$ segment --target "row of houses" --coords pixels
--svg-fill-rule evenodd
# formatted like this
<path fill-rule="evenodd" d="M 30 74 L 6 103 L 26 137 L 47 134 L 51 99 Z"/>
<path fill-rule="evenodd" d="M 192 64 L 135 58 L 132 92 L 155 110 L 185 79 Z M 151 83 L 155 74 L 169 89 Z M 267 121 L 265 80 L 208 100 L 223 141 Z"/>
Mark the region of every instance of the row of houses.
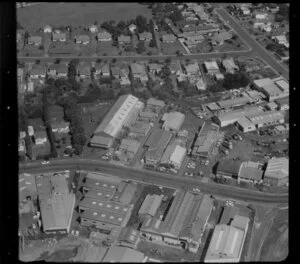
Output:
<path fill-rule="evenodd" d="M 265 170 L 263 170 L 263 164 L 258 163 L 249 161 L 243 162 L 236 161 L 230 160 L 222 161 L 218 164 L 217 173 L 217 177 L 224 177 L 230 179 L 235 179 L 239 182 L 244 182 L 263 183 L 269 184 L 273 186 L 282 186 L 288 182 L 289 170 L 289 160 L 286 158 L 271 158 L 268 162 Z"/>

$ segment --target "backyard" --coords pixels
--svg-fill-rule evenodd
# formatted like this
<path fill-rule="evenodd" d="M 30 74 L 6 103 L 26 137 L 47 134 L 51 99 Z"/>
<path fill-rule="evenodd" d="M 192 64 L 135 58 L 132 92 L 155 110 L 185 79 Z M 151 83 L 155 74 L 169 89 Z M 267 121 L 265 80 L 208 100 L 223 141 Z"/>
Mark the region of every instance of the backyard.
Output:
<path fill-rule="evenodd" d="M 122 20 L 130 20 L 139 15 L 143 15 L 148 19 L 152 17 L 150 9 L 148 9 L 146 5 L 141 5 L 137 3 L 97 3 L 99 4 L 91 3 L 59 3 L 43 3 L 23 8 L 17 8 L 17 19 L 24 28 L 29 29 L 38 29 L 48 24 L 55 26 L 65 26 L 69 25 L 76 26 L 83 25 L 87 26 L 97 20 L 100 25 L 103 21 L 116 20 L 114 21 Z"/>

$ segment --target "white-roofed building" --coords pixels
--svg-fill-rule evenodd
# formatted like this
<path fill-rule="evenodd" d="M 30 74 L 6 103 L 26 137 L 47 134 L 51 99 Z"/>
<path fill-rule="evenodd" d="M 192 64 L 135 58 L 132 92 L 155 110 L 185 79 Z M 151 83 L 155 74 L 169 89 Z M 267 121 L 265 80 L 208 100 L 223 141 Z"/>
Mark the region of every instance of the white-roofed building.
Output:
<path fill-rule="evenodd" d="M 162 118 L 163 123 L 164 121 L 163 127 L 165 130 L 178 131 L 183 123 L 185 119 L 185 115 L 179 112 L 172 112 L 168 113 L 165 113 Z"/>
<path fill-rule="evenodd" d="M 112 143 L 112 139 L 116 138 L 123 126 L 128 126 L 133 123 L 136 119 L 140 111 L 145 105 L 135 97 L 129 94 L 130 95 L 126 95 L 120 96 L 116 103 L 114 105 L 97 128 L 91 141 L 91 145 L 100 147 L 109 148 Z"/>
<path fill-rule="evenodd" d="M 183 147 L 174 142 L 174 143 L 169 145 L 166 149 L 162 157 L 160 162 L 163 164 L 172 164 L 176 170 L 180 168 L 186 154 L 187 149 Z"/>
<path fill-rule="evenodd" d="M 263 78 L 265 79 L 254 80 L 254 85 L 267 96 L 268 100 L 271 101 L 285 97 L 289 95 L 289 86 L 288 82 L 281 78 L 277 78 L 272 80 L 269 78 Z"/>
<path fill-rule="evenodd" d="M 265 112 L 250 114 L 246 116 L 255 126 L 259 128 L 260 127 L 277 124 L 282 123 L 284 123 L 284 115 L 282 112 L 278 111 L 267 111 Z"/>
<path fill-rule="evenodd" d="M 222 64 L 224 68 L 225 68 L 227 73 L 233 73 L 237 70 L 239 70 L 239 68 L 235 63 L 233 59 L 234 58 L 228 58 L 224 60 L 223 60 Z"/>
<path fill-rule="evenodd" d="M 220 71 L 216 61 L 205 61 L 204 64 L 208 74 L 214 75 L 218 73 L 220 73 Z"/>
<path fill-rule="evenodd" d="M 68 233 L 70 229 L 73 213 L 75 202 L 75 195 L 72 193 L 70 193 L 65 175 L 56 174 L 58 175 L 44 176 L 36 176 L 36 182 L 38 197 L 42 220 L 43 231 L 46 233 L 54 233 L 61 232 Z"/>
<path fill-rule="evenodd" d="M 214 263 L 239 262 L 240 260 L 242 250 L 245 237 L 245 232 L 235 227 L 222 224 L 223 225 L 216 225 L 214 232 L 207 251 L 204 262 L 208 263 L 212 262 Z"/>
<path fill-rule="evenodd" d="M 267 167 L 264 176 L 264 182 L 265 182 L 271 185 L 280 186 L 287 183 L 288 182 L 289 172 L 289 160 L 286 158 L 271 158 L 273 159 L 269 159 Z"/>
<path fill-rule="evenodd" d="M 240 130 L 245 133 L 250 132 L 256 130 L 256 128 L 254 124 L 247 118 L 245 117 L 241 117 L 243 118 L 238 119 L 236 122 L 237 125 Z"/>
<path fill-rule="evenodd" d="M 148 194 L 143 202 L 143 203 L 139 210 L 138 214 L 140 215 L 144 215 L 144 216 L 148 215 L 152 217 L 154 217 L 157 211 L 161 204 L 163 197 L 164 196 L 154 194 L 152 195 Z"/>

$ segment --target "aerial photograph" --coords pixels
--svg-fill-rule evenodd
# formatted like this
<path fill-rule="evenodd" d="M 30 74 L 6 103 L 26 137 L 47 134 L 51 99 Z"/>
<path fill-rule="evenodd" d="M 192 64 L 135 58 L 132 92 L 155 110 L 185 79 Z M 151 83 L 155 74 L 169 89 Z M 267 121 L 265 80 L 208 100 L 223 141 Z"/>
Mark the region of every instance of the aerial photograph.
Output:
<path fill-rule="evenodd" d="M 52 262 L 194 262 L 218 263 L 284 261 L 289 255 L 289 21 L 290 4 L 282 3 L 121 2 L 17 2 L 16 7 L 16 29 L 17 55 L 19 192 L 18 211 L 18 259 L 23 262 L 39 261 Z"/>

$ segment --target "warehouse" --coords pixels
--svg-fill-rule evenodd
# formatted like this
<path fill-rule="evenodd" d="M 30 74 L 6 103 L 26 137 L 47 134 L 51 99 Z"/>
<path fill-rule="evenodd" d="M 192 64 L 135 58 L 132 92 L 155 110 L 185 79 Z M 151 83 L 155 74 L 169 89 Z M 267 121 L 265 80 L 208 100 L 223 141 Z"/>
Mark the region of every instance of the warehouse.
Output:
<path fill-rule="evenodd" d="M 154 112 L 150 110 L 145 109 L 145 110 L 142 111 L 139 115 L 138 119 L 144 122 L 155 122 L 158 116 L 158 113 Z"/>
<path fill-rule="evenodd" d="M 264 182 L 273 186 L 281 186 L 287 183 L 288 183 L 289 171 L 289 160 L 286 158 L 271 158 L 273 159 L 269 159 L 266 170 L 264 176 Z"/>
<path fill-rule="evenodd" d="M 133 199 L 134 196 L 137 188 L 137 184 L 134 182 L 130 183 L 127 183 L 125 186 L 124 190 L 123 190 L 121 195 L 119 199 L 120 204 L 129 205 Z"/>
<path fill-rule="evenodd" d="M 258 128 L 265 126 L 273 125 L 278 124 L 284 123 L 284 114 L 278 111 L 267 111 L 265 112 L 250 114 L 248 114 L 247 117 L 250 121 L 251 122 Z"/>
<path fill-rule="evenodd" d="M 144 254 L 140 252 L 133 249 L 124 247 L 117 246 L 113 246 L 109 248 L 109 249 L 102 261 L 102 262 L 107 263 L 111 262 L 128 263 L 139 263 L 146 262 L 147 258 Z"/>
<path fill-rule="evenodd" d="M 156 218 L 149 219 L 142 224 L 141 231 L 142 236 L 147 238 L 151 241 L 158 241 L 168 245 L 187 248 L 192 252 L 197 252 L 200 244 L 202 236 L 206 228 L 207 221 L 211 213 L 213 206 L 213 199 L 206 195 L 193 194 L 189 192 L 185 193 L 181 191 L 176 194 L 168 213 L 163 221 Z"/>
<path fill-rule="evenodd" d="M 254 84 L 257 89 L 261 91 L 266 95 L 268 100 L 271 101 L 285 97 L 289 95 L 288 84 L 287 82 L 282 79 L 278 80 L 278 79 L 271 80 L 270 78 L 263 78 L 265 79 L 254 80 Z"/>
<path fill-rule="evenodd" d="M 192 152 L 192 156 L 196 158 L 196 157 L 200 157 L 207 158 L 209 155 L 209 153 L 213 143 L 215 142 L 219 129 L 220 128 L 216 125 L 212 123 L 204 122 L 199 133 L 195 143 L 194 144 Z"/>
<path fill-rule="evenodd" d="M 162 118 L 163 123 L 164 121 L 163 127 L 165 130 L 174 131 L 178 131 L 183 123 L 185 119 L 185 115 L 179 112 L 171 112 L 169 113 L 165 113 Z"/>
<path fill-rule="evenodd" d="M 163 197 L 164 196 L 154 194 L 152 195 L 148 194 L 142 204 L 139 210 L 138 214 L 141 216 L 149 216 L 154 217 L 157 211 L 161 204 Z"/>
<path fill-rule="evenodd" d="M 236 97 L 238 98 L 234 98 L 225 100 L 218 101 L 217 103 L 221 109 L 227 109 L 231 108 L 248 104 L 251 101 L 250 98 L 246 97 Z"/>
<path fill-rule="evenodd" d="M 126 227 L 121 230 L 118 240 L 118 245 L 121 246 L 129 248 L 136 248 L 140 240 L 140 232 L 137 230 L 136 230 L 133 228 Z"/>
<path fill-rule="evenodd" d="M 238 119 L 236 122 L 237 127 L 243 132 L 245 133 L 253 131 L 257 130 L 256 129 L 255 125 L 247 118 L 245 117 L 241 117 L 243 118 Z"/>
<path fill-rule="evenodd" d="M 106 148 L 110 148 L 112 144 L 114 139 L 118 136 L 123 126 L 130 126 L 136 119 L 141 110 L 145 105 L 135 97 L 129 94 L 130 95 L 126 95 L 120 96 L 118 100 L 110 110 L 101 123 L 97 128 L 90 143 L 92 146 Z"/>
<path fill-rule="evenodd" d="M 119 147 L 119 150 L 124 152 L 126 154 L 131 158 L 133 158 L 137 152 L 140 146 L 140 142 L 136 140 L 128 138 L 123 138 Z"/>
<path fill-rule="evenodd" d="M 37 193 L 36 184 L 35 175 L 24 173 L 20 174 L 19 175 L 19 201 L 27 200 L 26 199 L 29 195 L 32 201 L 33 200 L 37 198 Z"/>
<path fill-rule="evenodd" d="M 137 121 L 130 127 L 130 135 L 140 136 L 144 136 L 148 135 L 149 132 L 152 126 L 151 124 L 147 122 L 143 122 Z"/>
<path fill-rule="evenodd" d="M 69 233 L 72 219 L 75 202 L 75 195 L 69 191 L 66 176 L 59 174 L 54 175 L 45 175 L 36 177 L 36 182 L 39 205 L 41 213 L 42 223 L 44 233 Z"/>
<path fill-rule="evenodd" d="M 221 160 L 218 165 L 217 169 L 217 173 L 216 176 L 219 177 L 229 178 L 229 179 L 233 178 L 237 179 L 239 174 L 240 168 L 242 162 L 230 160 Z"/>
<path fill-rule="evenodd" d="M 277 104 L 280 111 L 287 110 L 289 109 L 289 98 L 288 96 L 280 99 L 275 100 L 276 105 Z"/>
<path fill-rule="evenodd" d="M 178 169 L 180 168 L 186 154 L 186 148 L 182 147 L 175 142 L 174 142 L 168 146 L 165 151 L 161 159 L 161 164 L 171 164 L 175 167 L 174 168 Z"/>
<path fill-rule="evenodd" d="M 164 101 L 158 100 L 154 98 L 151 98 L 147 100 L 147 107 L 151 108 L 149 109 L 157 110 L 161 110 L 165 105 Z"/>
<path fill-rule="evenodd" d="M 251 106 L 253 107 L 248 107 L 243 109 L 239 109 L 231 111 L 220 113 L 216 114 L 213 119 L 220 127 L 224 127 L 228 125 L 233 124 L 241 118 L 252 114 L 257 114 L 262 112 L 263 111 L 259 109 L 255 106 L 256 107 Z"/>

